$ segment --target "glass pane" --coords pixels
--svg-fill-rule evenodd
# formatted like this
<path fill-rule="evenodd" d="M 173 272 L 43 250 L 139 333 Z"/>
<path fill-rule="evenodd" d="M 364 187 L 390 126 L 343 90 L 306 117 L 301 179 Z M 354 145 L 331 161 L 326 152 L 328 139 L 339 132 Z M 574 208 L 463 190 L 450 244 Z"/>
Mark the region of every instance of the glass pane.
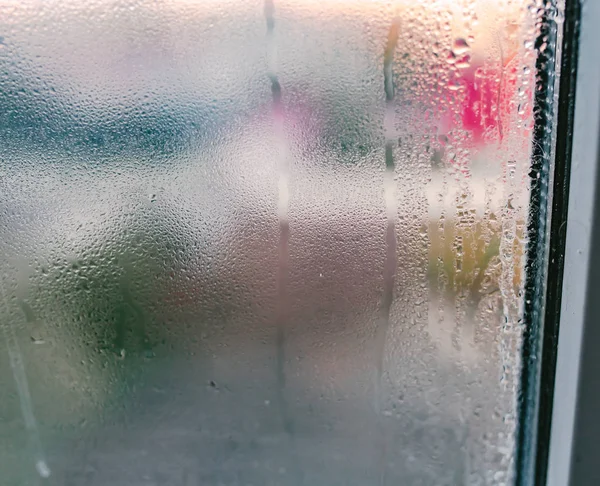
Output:
<path fill-rule="evenodd" d="M 119 486 L 156 485 L 495 485 L 513 484 L 524 305 L 524 272 L 534 131 L 534 93 L 545 81 L 535 75 L 539 53 L 553 49 L 551 38 L 539 40 L 548 11 L 524 0 L 384 1 L 339 0 L 193 1 L 114 0 L 46 2 L 1 0 L 0 9 L 0 313 L 3 347 L 0 354 L 0 468 L 3 485 Z"/>

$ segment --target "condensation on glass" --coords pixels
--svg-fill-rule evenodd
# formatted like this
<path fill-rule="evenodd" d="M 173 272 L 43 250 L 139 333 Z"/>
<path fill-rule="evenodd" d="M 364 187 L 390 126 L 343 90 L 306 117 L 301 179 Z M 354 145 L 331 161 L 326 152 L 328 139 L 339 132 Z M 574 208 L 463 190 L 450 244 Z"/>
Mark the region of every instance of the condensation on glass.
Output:
<path fill-rule="evenodd" d="M 526 1 L 365 1 L 351 0 L 183 1 L 118 0 L 46 2 L 1 0 L 0 7 L 0 337 L 0 472 L 3 486 L 290 485 L 509 485 L 513 480 L 525 257 L 536 78 L 536 41 L 544 9 Z"/>

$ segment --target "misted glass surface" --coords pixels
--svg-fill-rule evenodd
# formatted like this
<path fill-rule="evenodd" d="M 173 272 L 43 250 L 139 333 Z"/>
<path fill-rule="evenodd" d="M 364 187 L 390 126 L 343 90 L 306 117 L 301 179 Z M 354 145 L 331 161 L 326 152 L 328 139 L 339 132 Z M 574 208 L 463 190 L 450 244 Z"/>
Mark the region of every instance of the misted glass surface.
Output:
<path fill-rule="evenodd" d="M 529 199 L 537 36 L 542 10 L 526 1 L 440 1 L 278 0 L 256 1 L 128 0 L 42 2 L 1 0 L 0 5 L 0 472 L 2 486 L 378 485 L 507 485 L 513 483 L 524 260 Z"/>

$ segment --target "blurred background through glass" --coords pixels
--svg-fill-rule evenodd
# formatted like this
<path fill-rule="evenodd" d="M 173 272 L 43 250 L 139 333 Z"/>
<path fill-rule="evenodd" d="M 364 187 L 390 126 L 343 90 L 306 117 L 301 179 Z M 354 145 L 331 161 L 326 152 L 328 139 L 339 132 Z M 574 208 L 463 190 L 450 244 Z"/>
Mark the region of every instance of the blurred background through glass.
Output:
<path fill-rule="evenodd" d="M 522 293 L 535 82 L 536 39 L 543 10 L 523 0 L 399 1 L 162 1 L 18 2 L 0 1 L 0 322 L 5 349 L 0 352 L 0 473 L 3 485 L 117 486 L 182 485 L 512 485 L 523 300 Z"/>

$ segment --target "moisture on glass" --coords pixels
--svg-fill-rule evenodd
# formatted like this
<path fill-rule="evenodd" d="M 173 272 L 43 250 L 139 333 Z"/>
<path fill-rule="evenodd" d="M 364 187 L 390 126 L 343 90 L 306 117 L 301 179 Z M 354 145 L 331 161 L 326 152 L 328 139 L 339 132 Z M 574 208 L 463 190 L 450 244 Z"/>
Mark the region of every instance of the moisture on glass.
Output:
<path fill-rule="evenodd" d="M 346 0 L 151 1 L 105 0 L 49 2 L 0 0 L 0 481 L 3 486 L 296 485 L 508 485 L 513 483 L 524 278 L 536 78 L 536 43 L 542 11 L 525 0 L 364 1 Z"/>

